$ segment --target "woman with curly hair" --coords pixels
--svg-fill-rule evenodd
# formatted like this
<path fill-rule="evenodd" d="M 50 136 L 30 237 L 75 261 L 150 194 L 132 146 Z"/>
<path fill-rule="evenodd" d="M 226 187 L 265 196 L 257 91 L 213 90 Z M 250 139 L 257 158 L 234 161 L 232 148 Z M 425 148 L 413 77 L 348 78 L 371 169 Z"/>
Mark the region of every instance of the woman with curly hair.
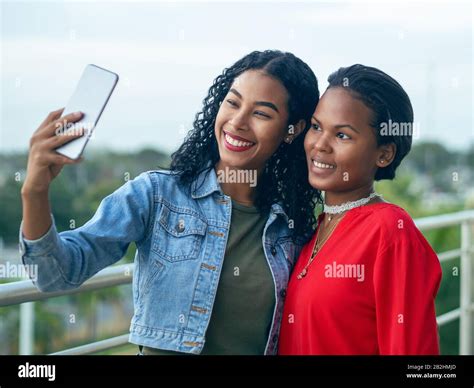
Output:
<path fill-rule="evenodd" d="M 120 259 L 132 241 L 137 245 L 133 283 L 134 314 L 130 329 L 130 342 L 139 345 L 143 354 L 275 354 L 284 299 L 290 270 L 302 246 L 311 235 L 315 222 L 313 208 L 319 197 L 306 180 L 308 172 L 303 147 L 304 135 L 309 127 L 311 115 L 319 98 L 317 80 L 310 68 L 293 54 L 276 51 L 255 51 L 242 58 L 216 78 L 185 141 L 173 155 L 170 171 L 149 171 L 128 182 L 103 200 L 93 218 L 80 228 L 58 233 L 50 213 L 48 187 L 63 165 L 75 163 L 55 153 L 54 149 L 67 140 L 54 137 L 56 124 L 61 121 L 76 122 L 81 116 L 60 118 L 62 110 L 52 112 L 32 137 L 26 179 L 22 188 L 23 220 L 20 229 L 20 247 L 24 264 L 38 265 L 37 287 L 44 292 L 76 288 L 100 270 Z"/>

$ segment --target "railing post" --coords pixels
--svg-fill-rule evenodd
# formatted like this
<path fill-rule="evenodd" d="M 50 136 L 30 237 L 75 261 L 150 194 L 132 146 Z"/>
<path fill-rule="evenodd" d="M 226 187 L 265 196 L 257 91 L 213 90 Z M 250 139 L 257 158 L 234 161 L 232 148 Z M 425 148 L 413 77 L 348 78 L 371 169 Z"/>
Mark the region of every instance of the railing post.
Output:
<path fill-rule="evenodd" d="M 461 228 L 461 258 L 460 299 L 460 308 L 461 312 L 460 319 L 460 326 L 459 351 L 460 355 L 467 355 L 472 354 L 472 322 L 471 299 L 471 290 L 472 268 L 473 270 L 471 252 L 471 224 L 470 220 L 462 221 Z"/>
<path fill-rule="evenodd" d="M 19 347 L 19 355 L 32 355 L 34 352 L 33 345 L 34 347 L 34 322 L 35 318 L 34 309 L 34 302 L 28 302 L 20 304 L 20 324 Z"/>

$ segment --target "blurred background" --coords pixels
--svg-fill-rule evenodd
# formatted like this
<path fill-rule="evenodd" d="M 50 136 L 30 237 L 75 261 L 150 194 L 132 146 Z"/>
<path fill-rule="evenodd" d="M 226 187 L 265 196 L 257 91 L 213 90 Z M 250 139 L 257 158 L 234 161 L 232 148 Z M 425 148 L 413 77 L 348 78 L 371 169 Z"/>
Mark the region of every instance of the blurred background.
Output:
<path fill-rule="evenodd" d="M 325 90 L 329 74 L 340 67 L 358 63 L 378 67 L 397 79 L 409 94 L 414 108 L 416 132 L 412 151 L 402 164 L 394 181 L 377 184 L 377 189 L 387 200 L 403 207 L 415 218 L 442 261 L 443 279 L 436 302 L 442 354 L 473 353 L 473 258 L 468 249 L 473 240 L 474 164 L 472 29 L 473 11 L 471 2 L 398 2 L 387 3 L 344 1 L 332 2 L 193 2 L 31 1 L 15 2 L 3 1 L 0 6 L 1 20 L 0 107 L 0 265 L 19 264 L 18 231 L 21 219 L 20 189 L 25 176 L 29 138 L 49 112 L 65 106 L 87 64 L 92 63 L 118 73 L 120 80 L 85 152 L 85 161 L 78 166 L 66 166 L 51 187 L 52 210 L 59 230 L 75 228 L 89 220 L 104 197 L 143 171 L 168 166 L 170 154 L 183 140 L 214 78 L 241 57 L 253 50 L 276 49 L 292 52 L 311 66 L 318 78 L 321 92 Z M 123 342 L 133 312 L 131 288 L 128 284 L 30 302 L 25 299 L 5 302 L 12 294 L 11 282 L 28 289 L 28 281 L 2 276 L 0 288 L 0 354 L 47 354 L 114 337 L 119 341 L 86 352 L 100 354 L 135 354 L 137 348 Z M 117 264 L 125 267 L 133 261 L 135 247 L 131 245 L 126 256 Z"/>

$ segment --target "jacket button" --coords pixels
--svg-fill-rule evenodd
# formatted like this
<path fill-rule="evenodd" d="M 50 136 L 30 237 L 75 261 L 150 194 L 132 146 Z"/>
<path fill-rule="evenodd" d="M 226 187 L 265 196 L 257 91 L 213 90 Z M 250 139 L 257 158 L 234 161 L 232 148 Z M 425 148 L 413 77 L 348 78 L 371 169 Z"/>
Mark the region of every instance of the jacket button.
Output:
<path fill-rule="evenodd" d="M 183 232 L 185 229 L 185 224 L 184 220 L 180 219 L 175 227 L 175 230 L 179 233 Z"/>
<path fill-rule="evenodd" d="M 287 297 L 286 296 L 286 289 L 282 289 L 280 292 L 280 296 L 283 298 Z"/>
<path fill-rule="evenodd" d="M 273 245 L 271 248 L 271 252 L 273 256 L 275 256 L 277 252 L 275 247 Z"/>

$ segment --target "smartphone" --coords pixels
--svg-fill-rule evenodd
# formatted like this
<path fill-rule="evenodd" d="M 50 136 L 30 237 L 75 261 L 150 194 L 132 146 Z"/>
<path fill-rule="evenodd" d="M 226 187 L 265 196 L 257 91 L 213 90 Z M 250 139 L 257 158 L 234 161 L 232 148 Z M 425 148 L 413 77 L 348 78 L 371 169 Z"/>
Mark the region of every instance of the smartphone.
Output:
<path fill-rule="evenodd" d="M 62 145 L 54 150 L 71 159 L 78 159 L 82 154 L 107 103 L 118 81 L 119 77 L 117 74 L 89 63 L 86 67 L 73 94 L 63 112 L 62 117 L 70 113 L 81 111 L 83 114 L 81 120 L 70 124 L 69 128 L 63 128 L 64 133 L 69 130 L 73 133 L 75 129 L 85 128 L 85 135 Z"/>

